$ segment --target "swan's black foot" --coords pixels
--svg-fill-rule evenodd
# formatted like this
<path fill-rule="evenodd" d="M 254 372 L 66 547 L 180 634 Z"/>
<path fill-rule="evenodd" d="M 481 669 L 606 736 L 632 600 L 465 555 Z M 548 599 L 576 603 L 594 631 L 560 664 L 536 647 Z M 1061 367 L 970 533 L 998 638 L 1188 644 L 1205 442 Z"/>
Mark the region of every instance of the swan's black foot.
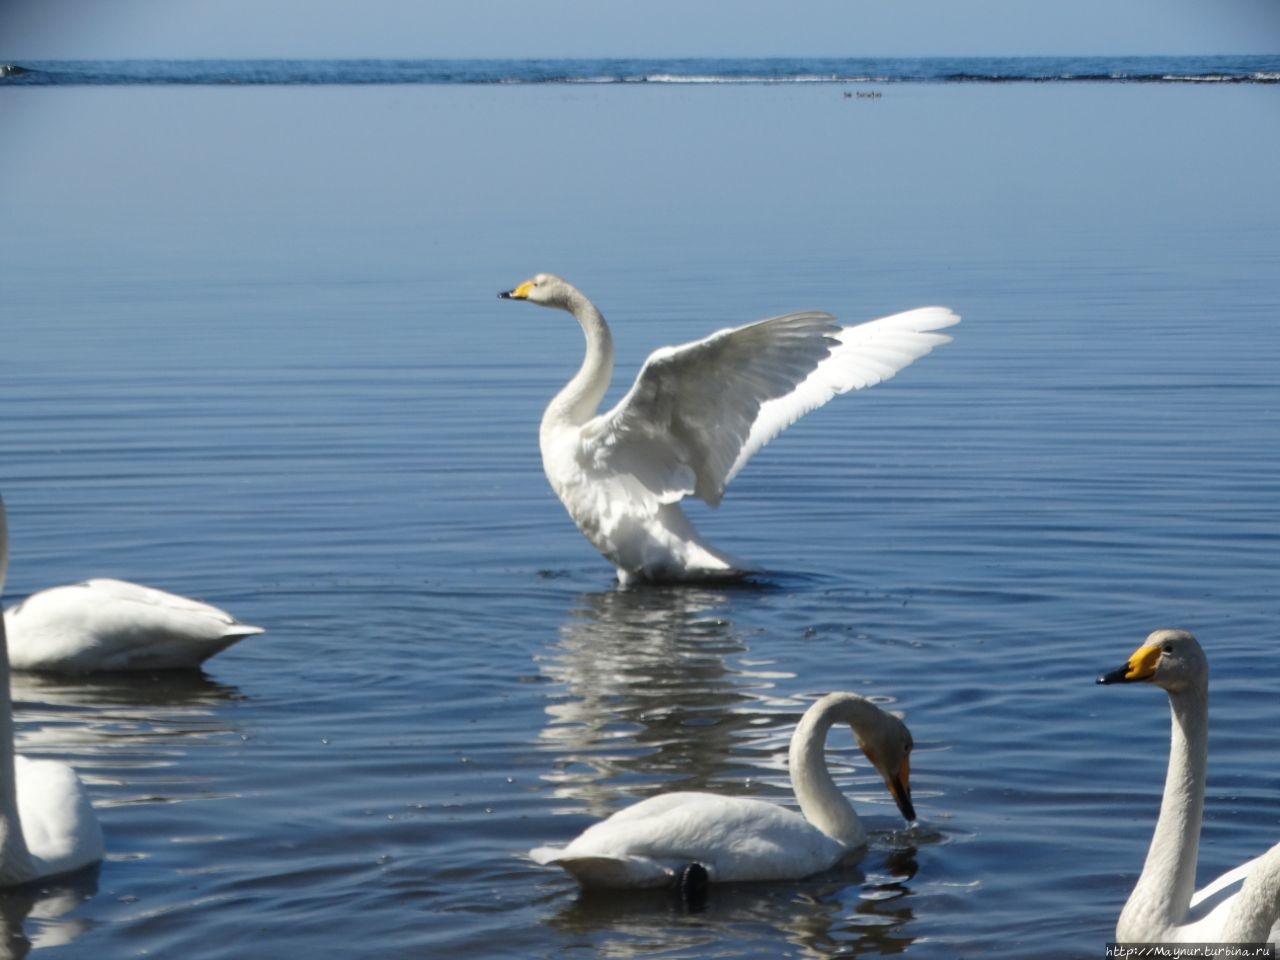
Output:
<path fill-rule="evenodd" d="M 696 862 L 690 862 L 680 872 L 677 882 L 677 889 L 683 906 L 687 909 L 695 911 L 703 909 L 706 905 L 710 884 L 709 870 L 703 864 Z"/>

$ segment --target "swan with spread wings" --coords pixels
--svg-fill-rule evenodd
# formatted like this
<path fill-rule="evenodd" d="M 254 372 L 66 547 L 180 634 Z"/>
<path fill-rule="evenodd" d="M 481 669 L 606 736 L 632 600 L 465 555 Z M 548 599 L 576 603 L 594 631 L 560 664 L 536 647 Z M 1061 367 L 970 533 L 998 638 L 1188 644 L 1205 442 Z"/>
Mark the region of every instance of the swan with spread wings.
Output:
<path fill-rule="evenodd" d="M 601 313 L 585 295 L 560 277 L 541 273 L 498 296 L 566 310 L 579 321 L 587 342 L 582 367 L 546 408 L 540 427 L 540 445 L 547 478 L 582 533 L 615 566 L 620 582 L 737 578 L 751 568 L 705 543 L 679 505 L 689 495 L 717 507 L 729 482 L 756 452 L 795 420 L 837 395 L 879 383 L 951 338 L 938 332 L 961 319 L 944 307 L 925 307 L 848 327 L 822 311 L 792 313 L 716 332 L 698 341 L 656 349 L 646 360 L 632 388 L 611 411 L 596 413 L 612 378 L 613 339 Z"/>

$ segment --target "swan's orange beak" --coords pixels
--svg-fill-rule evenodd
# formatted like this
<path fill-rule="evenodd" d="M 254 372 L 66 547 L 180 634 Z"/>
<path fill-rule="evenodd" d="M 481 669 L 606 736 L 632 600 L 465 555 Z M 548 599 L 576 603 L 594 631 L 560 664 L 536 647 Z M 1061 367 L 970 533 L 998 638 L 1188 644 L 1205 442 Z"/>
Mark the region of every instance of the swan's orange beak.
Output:
<path fill-rule="evenodd" d="M 1158 645 L 1143 645 L 1134 652 L 1123 666 L 1099 677 L 1096 682 L 1105 685 L 1149 680 L 1153 676 L 1162 652 Z"/>
<path fill-rule="evenodd" d="M 909 779 L 909 757 L 904 756 L 898 770 L 885 776 L 885 782 L 899 809 L 906 820 L 910 823 L 917 819 L 911 797 Z"/>
<path fill-rule="evenodd" d="M 532 280 L 526 280 L 510 291 L 499 292 L 498 297 L 505 299 L 527 299 L 533 284 Z"/>

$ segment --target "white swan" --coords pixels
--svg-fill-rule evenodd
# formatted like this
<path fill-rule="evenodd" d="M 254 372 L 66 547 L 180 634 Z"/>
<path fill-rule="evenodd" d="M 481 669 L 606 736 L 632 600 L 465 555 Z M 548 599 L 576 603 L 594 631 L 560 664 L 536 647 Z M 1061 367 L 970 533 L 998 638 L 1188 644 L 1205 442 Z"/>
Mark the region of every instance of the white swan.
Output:
<path fill-rule="evenodd" d="M 795 420 L 839 394 L 878 383 L 951 338 L 935 331 L 959 322 L 959 317 L 943 307 L 927 307 L 852 326 L 842 326 L 829 313 L 794 313 L 718 332 L 684 345 L 659 348 L 648 357 L 630 391 L 611 411 L 596 415 L 613 373 L 612 335 L 598 309 L 576 288 L 554 275 L 540 274 L 499 296 L 567 310 L 579 321 L 587 342 L 582 367 L 547 407 L 540 427 L 540 445 L 546 476 L 581 532 L 616 567 L 619 581 L 699 579 L 741 576 L 748 568 L 702 541 L 678 502 L 691 495 L 717 507 L 727 485 L 751 456 Z"/>
<path fill-rule="evenodd" d="M 1194 636 L 1182 630 L 1162 629 L 1152 632 L 1121 668 L 1098 678 L 1099 685 L 1145 681 L 1167 690 L 1172 714 L 1172 737 L 1165 789 L 1156 826 L 1143 870 L 1117 922 L 1117 942 L 1254 943 L 1276 940 L 1280 932 L 1280 845 L 1218 878 L 1199 892 L 1193 894 L 1206 781 L 1208 706 L 1208 661 Z"/>
<path fill-rule="evenodd" d="M 206 659 L 245 637 L 264 632 L 263 628 L 242 623 L 217 607 L 137 584 L 111 579 L 92 579 L 79 584 L 59 586 L 37 592 L 4 612 L 12 669 L 66 673 L 197 668 Z"/>
<path fill-rule="evenodd" d="M 9 685 L 10 678 L 4 627 L 0 621 L 0 800 L 0 887 L 13 886 L 74 871 L 103 859 L 104 847 L 101 830 L 82 785 L 70 766 L 51 760 L 35 760 L 15 755 L 14 723 Z M 8 543 L 3 503 L 0 499 L 0 591 L 7 571 Z"/>
<path fill-rule="evenodd" d="M 691 866 L 705 871 L 704 879 L 714 882 L 798 879 L 823 871 L 866 843 L 866 831 L 855 811 L 833 781 L 824 760 L 827 731 L 837 720 L 849 723 L 862 750 L 883 778 L 906 820 L 915 821 L 909 786 L 910 733 L 903 722 L 855 693 L 835 692 L 821 698 L 806 711 L 792 737 L 789 756 L 791 779 L 803 816 L 776 804 L 757 799 L 693 792 L 677 792 L 648 798 L 592 826 L 563 848 L 539 847 L 529 852 L 534 862 L 562 866 L 586 888 L 657 887 L 678 884 Z"/>

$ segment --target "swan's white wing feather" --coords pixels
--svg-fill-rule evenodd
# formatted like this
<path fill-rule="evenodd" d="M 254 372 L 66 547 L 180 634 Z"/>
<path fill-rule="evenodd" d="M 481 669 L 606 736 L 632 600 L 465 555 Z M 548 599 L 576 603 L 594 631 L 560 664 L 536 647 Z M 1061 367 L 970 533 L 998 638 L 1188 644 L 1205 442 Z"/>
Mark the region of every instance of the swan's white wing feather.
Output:
<path fill-rule="evenodd" d="M 1280 843 L 1266 852 L 1226 872 L 1193 894 L 1187 920 L 1181 932 L 1186 939 L 1198 942 L 1259 942 L 1272 940 L 1280 929 L 1280 919 L 1276 913 L 1277 896 L 1280 891 Z"/>
<path fill-rule="evenodd" d="M 875 385 L 889 378 L 936 347 L 951 340 L 950 336 L 935 332 L 960 322 L 960 317 L 944 307 L 925 307 L 842 328 L 835 336 L 839 343 L 819 366 L 789 394 L 764 402 L 749 434 L 723 481 L 725 486 L 755 453 L 803 415 L 823 405 L 839 394 Z"/>
<path fill-rule="evenodd" d="M 1208 884 L 1193 894 L 1190 903 L 1190 908 L 1194 911 L 1203 904 L 1208 904 L 1219 899 L 1219 895 L 1225 891 L 1228 896 L 1233 895 L 1238 892 L 1239 886 L 1248 875 L 1256 862 L 1263 858 L 1257 857 L 1225 872 Z"/>
<path fill-rule="evenodd" d="M 754 453 L 796 419 L 840 393 L 878 383 L 948 339 L 935 331 L 960 320 L 946 308 L 924 308 L 851 327 L 842 327 L 830 314 L 815 312 L 794 313 L 720 331 L 698 341 L 657 350 L 647 359 L 630 391 L 615 408 L 587 424 L 582 431 L 582 452 L 604 471 L 634 475 L 661 503 L 671 503 L 693 494 L 717 506 L 729 481 Z"/>
<path fill-rule="evenodd" d="M 158 610 L 180 612 L 206 617 L 223 624 L 243 626 L 228 612 L 210 604 L 131 582 L 108 578 L 93 578 L 79 585 L 102 597 L 109 597 L 126 602 L 142 604 Z"/>
<path fill-rule="evenodd" d="M 587 425 L 583 431 L 584 445 L 613 470 L 637 475 L 661 502 L 674 502 L 692 493 L 715 505 L 721 497 L 724 482 L 765 401 L 787 394 L 829 354 L 840 325 L 826 313 L 795 313 L 719 331 L 697 341 L 656 350 L 648 357 L 629 393 L 612 409 Z"/>

